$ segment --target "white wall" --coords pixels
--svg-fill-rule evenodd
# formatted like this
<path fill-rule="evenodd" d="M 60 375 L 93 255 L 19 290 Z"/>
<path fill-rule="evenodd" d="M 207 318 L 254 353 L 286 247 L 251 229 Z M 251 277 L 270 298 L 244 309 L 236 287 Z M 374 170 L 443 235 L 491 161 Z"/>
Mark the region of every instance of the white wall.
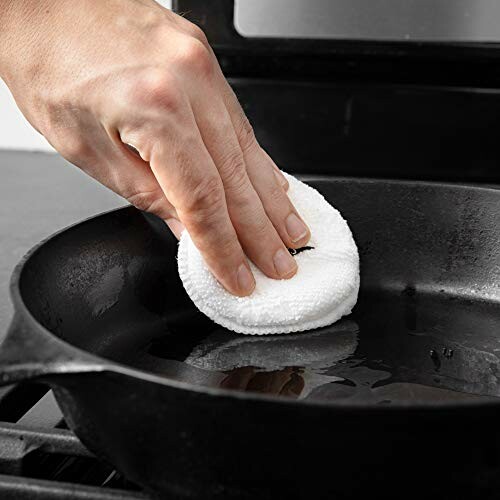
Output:
<path fill-rule="evenodd" d="M 0 149 L 18 149 L 31 150 L 54 151 L 43 137 L 34 130 L 19 111 L 6 85 L 0 79 Z M 171 0 L 156 0 L 166 7 L 170 8 L 171 4 Z"/>
<path fill-rule="evenodd" d="M 45 139 L 33 129 L 18 109 L 6 85 L 0 79 L 0 149 L 8 148 L 17 149 L 51 151 L 52 149 Z"/>

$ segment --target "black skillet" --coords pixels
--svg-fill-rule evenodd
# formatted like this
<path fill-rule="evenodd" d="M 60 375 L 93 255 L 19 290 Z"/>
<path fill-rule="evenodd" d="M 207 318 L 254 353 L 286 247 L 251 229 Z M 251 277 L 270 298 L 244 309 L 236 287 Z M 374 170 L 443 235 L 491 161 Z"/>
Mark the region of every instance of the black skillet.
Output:
<path fill-rule="evenodd" d="M 500 190 L 421 183 L 322 178 L 309 179 L 347 218 L 360 249 L 362 281 L 360 300 L 352 315 L 332 328 L 290 336 L 255 339 L 226 332 L 198 313 L 184 292 L 176 270 L 176 243 L 160 220 L 129 207 L 95 217 L 55 235 L 31 251 L 13 274 L 11 289 L 16 314 L 0 354 L 2 384 L 38 379 L 52 386 L 69 425 L 89 448 L 134 481 L 165 498 L 354 498 L 365 491 L 373 497 L 400 495 L 407 498 L 421 495 L 460 498 L 470 495 L 493 498 L 500 489 L 500 403 L 498 386 L 500 337 Z"/>

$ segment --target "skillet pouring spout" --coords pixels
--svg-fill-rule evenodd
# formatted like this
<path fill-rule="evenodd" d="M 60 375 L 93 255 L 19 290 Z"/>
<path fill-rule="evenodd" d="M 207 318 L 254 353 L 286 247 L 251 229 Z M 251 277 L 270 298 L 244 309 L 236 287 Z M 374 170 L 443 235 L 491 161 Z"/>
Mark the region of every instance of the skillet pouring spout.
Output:
<path fill-rule="evenodd" d="M 29 317 L 23 317 L 17 313 L 13 319 L 5 338 L 0 346 L 0 385 L 7 385 L 24 381 L 43 378 L 48 381 L 56 377 L 59 384 L 64 375 L 106 371 L 108 368 L 106 364 L 78 349 L 51 335 Z"/>

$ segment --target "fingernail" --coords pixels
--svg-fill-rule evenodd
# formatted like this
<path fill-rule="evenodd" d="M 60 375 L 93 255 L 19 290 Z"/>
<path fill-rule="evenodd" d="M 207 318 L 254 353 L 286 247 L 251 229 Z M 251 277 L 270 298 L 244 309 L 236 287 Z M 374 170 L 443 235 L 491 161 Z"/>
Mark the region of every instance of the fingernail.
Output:
<path fill-rule="evenodd" d="M 237 281 L 240 292 L 246 295 L 248 295 L 252 293 L 255 287 L 255 282 L 254 278 L 252 274 L 245 264 L 241 264 L 238 269 L 237 274 Z"/>
<path fill-rule="evenodd" d="M 289 252 L 283 249 L 279 249 L 275 254 L 273 259 L 275 268 L 278 274 L 281 278 L 285 278 L 290 277 L 295 273 L 297 269 L 297 265 L 294 259 Z"/>
<path fill-rule="evenodd" d="M 308 234 L 308 230 L 304 223 L 292 212 L 286 219 L 285 223 L 288 234 L 290 237 L 292 242 L 295 243 L 301 240 Z"/>
<path fill-rule="evenodd" d="M 166 223 L 177 239 L 180 239 L 181 235 L 185 228 L 185 226 L 178 220 L 174 218 L 170 218 L 170 219 L 165 220 Z"/>

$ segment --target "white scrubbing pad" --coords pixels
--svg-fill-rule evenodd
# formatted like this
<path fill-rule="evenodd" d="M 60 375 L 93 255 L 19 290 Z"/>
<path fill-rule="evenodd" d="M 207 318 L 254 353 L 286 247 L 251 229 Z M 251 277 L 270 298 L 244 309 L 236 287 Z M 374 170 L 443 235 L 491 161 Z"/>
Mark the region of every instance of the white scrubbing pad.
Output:
<path fill-rule="evenodd" d="M 330 325 L 349 313 L 356 303 L 359 289 L 359 258 L 357 248 L 348 225 L 337 210 L 330 205 L 318 191 L 289 175 L 285 174 L 289 184 L 288 196 L 310 229 L 311 238 L 307 245 L 314 248 L 299 253 L 295 256 L 298 266 L 298 273 L 289 280 L 275 280 L 267 277 L 250 262 L 257 286 L 251 296 L 238 298 L 225 290 L 208 269 L 188 233 L 184 231 L 180 241 L 178 255 L 178 270 L 185 289 L 197 308 L 218 324 L 235 332 L 252 335 L 275 334 L 304 331 Z"/>

